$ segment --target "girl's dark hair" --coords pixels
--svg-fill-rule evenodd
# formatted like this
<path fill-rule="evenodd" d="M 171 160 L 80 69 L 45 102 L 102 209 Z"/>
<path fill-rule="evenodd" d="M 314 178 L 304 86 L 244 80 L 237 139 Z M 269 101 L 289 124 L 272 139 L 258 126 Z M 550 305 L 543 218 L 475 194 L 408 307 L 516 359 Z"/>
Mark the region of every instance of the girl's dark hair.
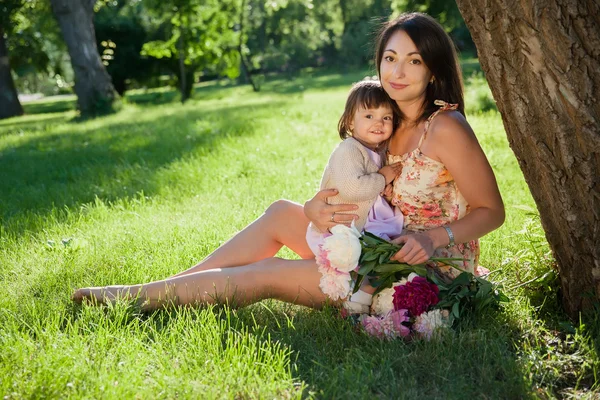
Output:
<path fill-rule="evenodd" d="M 439 108 L 433 102 L 438 99 L 451 103 L 458 104 L 458 111 L 464 115 L 464 104 L 462 74 L 454 44 L 441 25 L 433 18 L 426 14 L 416 13 L 405 13 L 383 25 L 377 37 L 375 60 L 378 74 L 381 79 L 380 67 L 385 48 L 392 35 L 399 31 L 404 31 L 411 38 L 419 52 L 425 64 L 431 72 L 435 80 L 427 86 L 422 113 L 414 123 L 418 123 L 425 120 Z M 404 116 L 399 112 L 400 119 L 404 120 Z"/>
<path fill-rule="evenodd" d="M 377 108 L 386 106 L 392 109 L 393 115 L 393 128 L 395 132 L 399 122 L 398 113 L 398 108 L 395 102 L 390 98 L 382 87 L 380 82 L 375 80 L 364 80 L 354 84 L 351 89 L 347 98 L 344 111 L 338 123 L 338 131 L 341 139 L 345 139 L 351 136 L 351 131 L 350 126 L 357 110 L 361 106 L 364 108 Z"/>

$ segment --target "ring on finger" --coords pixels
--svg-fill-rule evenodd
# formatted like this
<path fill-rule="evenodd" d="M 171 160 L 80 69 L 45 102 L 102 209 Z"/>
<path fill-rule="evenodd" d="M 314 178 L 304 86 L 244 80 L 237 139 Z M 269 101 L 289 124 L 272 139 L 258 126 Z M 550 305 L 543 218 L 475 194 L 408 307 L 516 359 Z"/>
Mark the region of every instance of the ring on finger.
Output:
<path fill-rule="evenodd" d="M 330 219 L 331 222 L 336 222 L 334 221 L 335 213 L 335 212 L 333 212 Z"/>

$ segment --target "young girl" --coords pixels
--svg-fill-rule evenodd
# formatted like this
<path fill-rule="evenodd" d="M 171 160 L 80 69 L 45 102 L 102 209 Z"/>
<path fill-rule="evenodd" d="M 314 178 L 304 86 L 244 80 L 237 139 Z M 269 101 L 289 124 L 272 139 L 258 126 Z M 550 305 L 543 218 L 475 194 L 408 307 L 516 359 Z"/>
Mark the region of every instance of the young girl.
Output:
<path fill-rule="evenodd" d="M 392 103 L 378 81 L 361 81 L 353 86 L 347 99 L 344 112 L 338 124 L 339 135 L 343 140 L 332 153 L 326 166 L 321 180 L 320 189 L 338 188 L 338 195 L 329 198 L 329 204 L 355 204 L 359 207 L 354 213 L 359 216 L 354 225 L 360 231 L 365 230 L 389 240 L 401 235 L 403 224 L 403 215 L 390 206 L 381 196 L 386 188 L 391 189 L 391 183 L 401 170 L 401 164 L 397 163 L 382 167 L 382 156 L 386 150 L 386 144 L 397 126 Z M 351 312 L 368 313 L 374 288 L 366 284 L 343 305 Z M 319 247 L 328 232 L 321 232 L 311 222 L 306 233 L 307 243 L 316 256 L 319 251 Z M 331 217 L 331 221 L 335 222 L 335 212 Z"/>

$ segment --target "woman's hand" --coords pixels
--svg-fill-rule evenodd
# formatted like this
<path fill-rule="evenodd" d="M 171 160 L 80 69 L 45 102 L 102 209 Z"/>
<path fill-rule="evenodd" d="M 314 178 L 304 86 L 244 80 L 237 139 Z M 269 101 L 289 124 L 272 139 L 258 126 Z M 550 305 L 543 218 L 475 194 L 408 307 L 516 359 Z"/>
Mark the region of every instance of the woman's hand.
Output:
<path fill-rule="evenodd" d="M 411 265 L 420 264 L 425 262 L 431 258 L 436 247 L 435 247 L 433 239 L 426 233 L 409 233 L 411 234 L 403 235 L 391 241 L 394 243 L 399 244 L 403 244 L 402 249 L 390 258 L 394 260 Z"/>
<path fill-rule="evenodd" d="M 342 212 L 349 212 L 359 208 L 353 204 L 345 204 L 331 205 L 326 203 L 326 198 L 335 196 L 339 192 L 335 189 L 326 189 L 320 191 L 311 199 L 304 204 L 304 212 L 306 216 L 321 232 L 325 232 L 334 226 L 339 224 L 343 224 L 350 226 L 352 221 L 359 217 L 355 214 L 339 214 Z"/>

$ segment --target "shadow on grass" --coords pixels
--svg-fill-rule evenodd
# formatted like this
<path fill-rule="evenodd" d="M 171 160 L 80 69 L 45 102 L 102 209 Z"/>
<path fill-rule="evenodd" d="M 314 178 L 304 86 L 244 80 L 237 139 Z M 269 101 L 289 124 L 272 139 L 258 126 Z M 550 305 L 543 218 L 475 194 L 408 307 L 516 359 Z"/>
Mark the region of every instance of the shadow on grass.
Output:
<path fill-rule="evenodd" d="M 38 101 L 26 103 L 23 104 L 24 112 L 28 115 L 33 114 L 54 113 L 75 110 L 76 108 L 76 98 L 73 96 L 69 96 L 64 98 L 60 97 L 51 97 L 44 101 Z"/>
<path fill-rule="evenodd" d="M 0 136 L 16 135 L 27 132 L 28 133 L 32 133 L 46 130 L 60 123 L 66 122 L 70 119 L 70 115 L 66 113 L 58 113 L 51 115 L 47 114 L 28 117 L 12 118 L 5 121 L 0 121 Z"/>
<path fill-rule="evenodd" d="M 212 309 L 216 316 L 227 321 L 228 330 L 253 335 L 260 341 L 283 345 L 291 351 L 290 370 L 294 378 L 305 383 L 304 399 L 309 396 L 327 399 L 339 398 L 360 399 L 378 398 L 389 399 L 521 399 L 536 398 L 534 389 L 529 386 L 527 377 L 529 373 L 518 361 L 514 341 L 524 333 L 518 330 L 516 321 L 505 321 L 504 315 L 487 315 L 476 321 L 471 321 L 456 331 L 451 331 L 438 340 L 406 342 L 402 340 L 384 341 L 370 337 L 356 329 L 349 321 L 340 319 L 336 309 L 317 311 L 274 301 L 265 301 L 234 311 Z M 157 332 L 173 329 L 177 325 L 178 313 L 163 310 L 140 316 Z M 78 319 L 81 312 L 80 306 L 72 306 L 72 318 Z M 135 317 L 118 320 L 124 329 Z"/>
<path fill-rule="evenodd" d="M 509 399 L 533 397 L 525 380 L 526 372 L 518 363 L 514 348 L 510 345 L 514 327 L 507 329 L 499 319 L 489 316 L 485 320 L 465 326 L 460 332 L 451 332 L 438 341 L 418 341 L 407 343 L 401 340 L 383 341 L 368 336 L 360 332 L 348 321 L 339 319 L 335 309 L 319 312 L 303 309 L 299 311 L 265 311 L 254 305 L 252 310 L 241 310 L 239 318 L 249 325 L 256 324 L 265 328 L 271 339 L 281 341 L 292 349 L 296 357 L 292 370 L 295 376 L 308 384 L 308 390 L 313 391 L 321 398 L 407 398 L 434 399 L 503 398 Z M 290 323 L 290 314 L 296 316 Z M 254 314 L 251 318 L 248 311 Z"/>
<path fill-rule="evenodd" d="M 125 96 L 128 103 L 136 104 L 141 105 L 159 105 L 172 103 L 176 101 L 179 101 L 180 97 L 179 93 L 175 88 L 170 90 L 160 90 L 154 91 L 150 90 L 146 92 L 136 92 L 128 94 Z"/>
<path fill-rule="evenodd" d="M 161 186 L 156 175 L 159 170 L 191 153 L 204 154 L 213 151 L 224 138 L 246 135 L 252 132 L 253 119 L 261 108 L 270 108 L 272 104 L 265 103 L 246 106 L 221 106 L 214 110 L 186 108 L 174 111 L 174 115 L 166 113 L 157 108 L 134 114 L 133 120 L 102 123 L 100 127 L 94 122 L 87 124 L 71 123 L 60 127 L 58 132 L 40 136 L 25 137 L 18 145 L 4 149 L 0 155 L 0 218 L 6 230 L 20 236 L 25 230 L 35 232 L 43 229 L 44 219 L 52 212 L 55 218 L 63 207 L 71 208 L 94 201 L 96 197 L 108 201 L 135 197 L 142 192 L 147 196 L 156 193 Z M 223 118 L 226 114 L 235 115 L 235 118 Z"/>

